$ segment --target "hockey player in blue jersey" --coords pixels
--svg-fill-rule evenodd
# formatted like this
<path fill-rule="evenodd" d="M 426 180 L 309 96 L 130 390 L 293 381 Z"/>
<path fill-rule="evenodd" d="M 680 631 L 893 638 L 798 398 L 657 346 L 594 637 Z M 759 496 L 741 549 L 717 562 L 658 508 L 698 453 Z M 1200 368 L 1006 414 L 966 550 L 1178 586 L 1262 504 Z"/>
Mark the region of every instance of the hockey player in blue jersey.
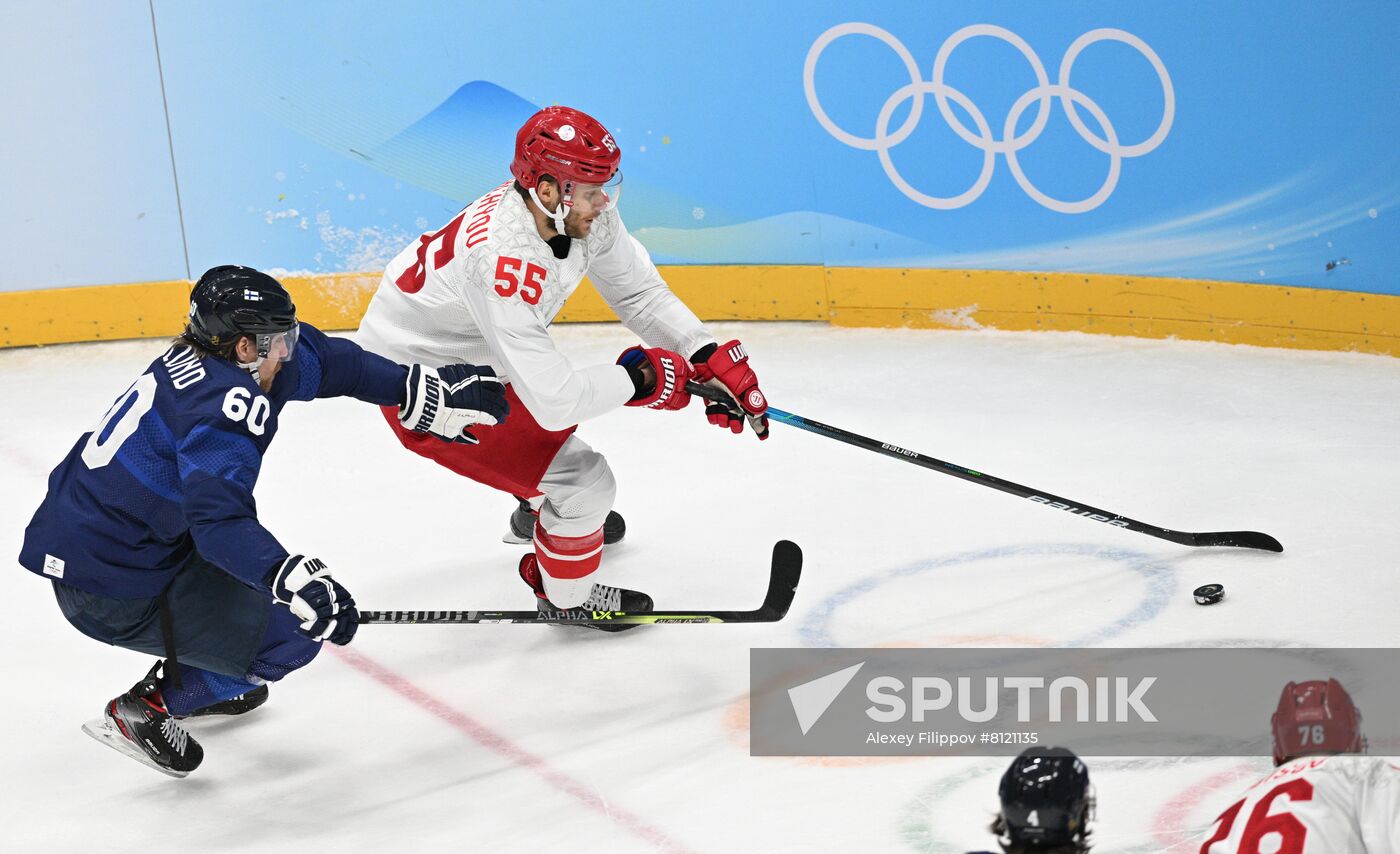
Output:
<path fill-rule="evenodd" d="M 1022 752 L 1011 764 L 1002 777 L 999 788 L 1001 809 L 990 827 L 1004 854 L 1088 854 L 1095 801 L 1086 765 L 1071 750 L 1059 747 L 1031 747 Z"/>
<path fill-rule="evenodd" d="M 498 424 L 509 412 L 502 385 L 490 368 L 461 364 L 437 368 L 399 365 L 297 321 L 289 294 L 276 279 L 248 267 L 222 266 L 207 271 L 193 289 L 186 331 L 115 401 L 95 429 L 83 435 L 49 478 L 49 492 L 26 530 L 19 563 L 51 580 L 60 609 L 72 625 L 96 640 L 163 657 L 135 687 L 108 703 L 102 718 L 83 726 L 91 736 L 164 773 L 183 777 L 199 765 L 204 752 L 177 720 L 202 713 L 242 713 L 266 699 L 266 685 L 311 662 L 324 641 L 346 645 L 356 633 L 358 615 L 353 598 L 322 561 L 289 552 L 258 521 L 252 494 L 262 459 L 277 429 L 286 402 L 347 395 L 380 406 L 397 406 L 403 426 L 450 441 L 476 442 L 465 427 Z"/>

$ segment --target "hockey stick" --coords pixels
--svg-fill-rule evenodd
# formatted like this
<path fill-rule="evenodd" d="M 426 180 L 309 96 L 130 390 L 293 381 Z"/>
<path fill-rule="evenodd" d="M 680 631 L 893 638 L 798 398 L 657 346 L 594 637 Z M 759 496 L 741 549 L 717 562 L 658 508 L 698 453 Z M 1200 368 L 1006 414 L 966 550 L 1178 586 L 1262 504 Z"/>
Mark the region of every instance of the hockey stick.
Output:
<path fill-rule="evenodd" d="M 1096 521 L 1188 546 L 1236 547 L 1281 552 L 1284 548 L 1275 538 L 1262 532 L 1250 531 L 1187 532 L 1173 530 L 1137 521 L 1121 515 L 1030 488 L 955 464 L 926 456 L 917 452 L 865 437 L 769 406 L 767 414 L 770 419 L 871 451 L 1027 499 L 1051 508 L 1065 511 Z M 734 405 L 732 398 L 720 389 L 690 381 L 685 387 L 690 393 L 712 401 Z"/>
<path fill-rule="evenodd" d="M 774 545 L 768 588 L 762 605 L 753 611 L 678 611 L 641 613 L 617 611 L 572 612 L 568 611 L 360 611 L 360 624 L 474 624 L 484 623 L 596 625 L 777 622 L 785 616 L 794 598 L 801 574 L 802 552 L 794 542 L 782 540 Z"/>

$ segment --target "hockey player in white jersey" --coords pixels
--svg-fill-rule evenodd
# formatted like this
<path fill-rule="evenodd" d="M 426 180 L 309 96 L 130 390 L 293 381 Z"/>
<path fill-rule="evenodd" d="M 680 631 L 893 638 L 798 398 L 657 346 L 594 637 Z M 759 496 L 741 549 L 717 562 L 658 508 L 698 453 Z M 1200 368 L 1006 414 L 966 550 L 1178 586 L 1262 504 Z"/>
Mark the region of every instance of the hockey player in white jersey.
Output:
<path fill-rule="evenodd" d="M 1337 679 L 1287 684 L 1272 719 L 1275 771 L 1250 787 L 1243 796 L 1218 816 L 1199 854 L 1400 854 L 1400 766 L 1380 757 L 1360 756 L 1366 749 L 1359 712 Z"/>
<path fill-rule="evenodd" d="M 535 546 L 521 561 L 520 574 L 535 592 L 539 609 L 651 610 L 650 596 L 595 583 L 616 486 L 606 459 L 573 434 L 579 423 L 626 405 L 662 410 L 682 409 L 691 401 L 684 384 L 692 379 L 726 389 L 734 403 L 706 407 L 709 421 L 739 434 L 747 421 L 761 439 L 767 437 L 766 401 L 740 341 L 719 344 L 694 314 L 669 290 L 644 248 L 627 231 L 618 214 L 620 150 L 610 133 L 591 116 L 569 107 L 549 107 L 533 115 L 518 132 L 510 180 L 473 202 L 441 229 L 421 236 L 390 263 L 355 338 L 362 347 L 394 359 L 443 364 L 465 360 L 492 367 L 504 381 L 514 417 L 501 426 L 479 429 L 479 445 L 448 448 L 420 440 L 390 417 L 389 424 L 405 447 L 471 479 L 530 501 L 539 518 L 517 513 L 512 527 Z M 616 363 L 576 368 L 555 346 L 547 328 L 586 274 L 623 323 L 646 343 L 625 351 Z"/>

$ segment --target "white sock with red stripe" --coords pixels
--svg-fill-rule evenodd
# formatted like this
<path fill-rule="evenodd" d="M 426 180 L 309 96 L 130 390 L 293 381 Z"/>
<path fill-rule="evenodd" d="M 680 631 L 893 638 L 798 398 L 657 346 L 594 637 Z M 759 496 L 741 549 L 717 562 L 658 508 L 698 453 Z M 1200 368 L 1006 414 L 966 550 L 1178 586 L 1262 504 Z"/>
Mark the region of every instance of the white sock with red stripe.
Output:
<path fill-rule="evenodd" d="M 587 599 L 593 587 L 592 575 L 600 565 L 603 546 L 603 532 L 601 527 L 586 536 L 568 537 L 552 535 L 541 522 L 535 525 L 534 548 L 541 571 L 543 586 L 548 599 L 556 608 L 565 609 L 581 606 Z"/>

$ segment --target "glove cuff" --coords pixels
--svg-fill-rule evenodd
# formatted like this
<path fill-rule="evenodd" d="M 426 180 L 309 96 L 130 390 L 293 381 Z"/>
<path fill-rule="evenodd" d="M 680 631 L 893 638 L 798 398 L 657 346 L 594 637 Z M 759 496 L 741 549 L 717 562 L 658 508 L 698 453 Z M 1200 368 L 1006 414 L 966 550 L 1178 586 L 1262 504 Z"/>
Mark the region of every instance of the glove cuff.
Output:
<path fill-rule="evenodd" d="M 290 603 L 301 589 L 308 584 L 317 573 L 326 570 L 326 565 L 321 560 L 297 554 L 289 556 L 274 566 L 267 576 L 268 587 L 274 600 L 285 603 Z"/>
<path fill-rule="evenodd" d="M 435 374 L 427 372 L 419 365 L 415 365 L 409 371 L 406 383 L 405 405 L 399 408 L 399 420 L 406 429 L 417 432 L 428 431 L 442 406 L 442 387 Z"/>
<path fill-rule="evenodd" d="M 304 555 L 290 555 L 272 566 L 265 578 L 265 582 L 274 600 L 285 603 L 291 600 L 297 589 L 289 585 L 289 576 L 297 570 L 304 559 Z"/>
<path fill-rule="evenodd" d="M 275 586 L 279 572 L 288 561 L 293 559 L 297 556 L 289 556 L 273 564 L 261 579 L 262 585 L 270 591 L 275 592 Z"/>
<path fill-rule="evenodd" d="M 657 409 L 683 408 L 690 398 L 684 388 L 684 383 L 693 373 L 691 367 L 680 354 L 660 349 L 633 347 L 623 353 L 618 360 L 618 364 L 626 369 L 634 384 L 635 392 L 625 405 Z M 642 364 L 650 364 L 655 380 L 646 384 L 641 368 Z"/>

